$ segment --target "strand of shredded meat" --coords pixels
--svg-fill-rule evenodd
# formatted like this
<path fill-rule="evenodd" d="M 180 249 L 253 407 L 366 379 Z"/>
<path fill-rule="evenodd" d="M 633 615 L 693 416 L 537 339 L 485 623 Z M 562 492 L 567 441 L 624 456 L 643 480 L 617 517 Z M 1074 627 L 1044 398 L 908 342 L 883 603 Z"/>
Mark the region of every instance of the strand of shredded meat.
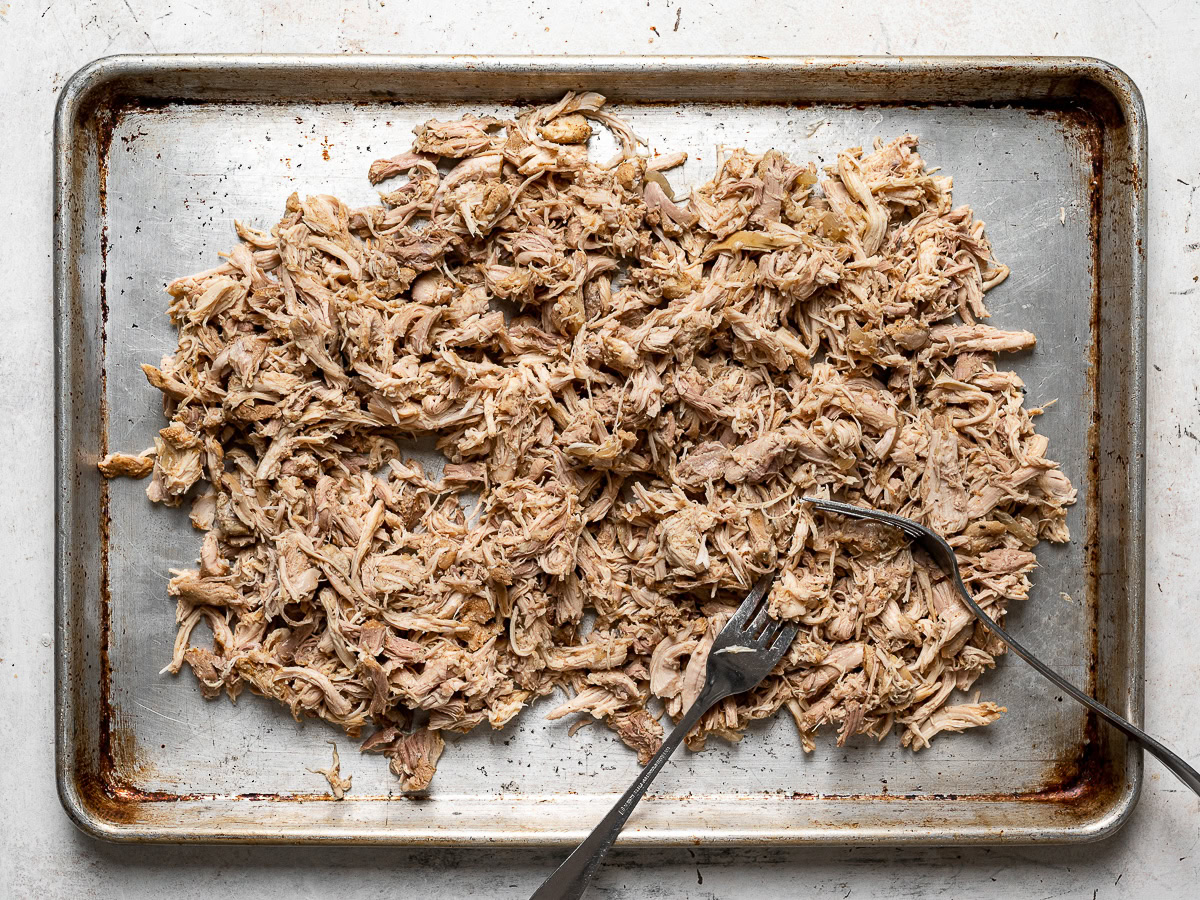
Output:
<path fill-rule="evenodd" d="M 695 750 L 712 734 L 736 741 L 749 723 L 788 708 L 808 749 L 819 729 L 883 737 L 893 729 L 915 750 L 941 732 L 988 724 L 1004 711 L 991 702 L 954 703 L 1005 648 L 974 622 L 947 581 L 891 529 L 813 514 L 801 495 L 831 496 L 917 518 L 949 537 L 978 600 L 996 616 L 1028 594 L 1038 540 L 1067 541 L 1066 511 L 1076 494 L 1036 432 L 1019 377 L 995 366 L 994 354 L 1032 348 L 1034 335 L 985 325 L 984 294 L 1006 278 L 970 208 L 951 204 L 951 178 L 926 172 L 912 135 L 843 152 L 823 173 L 775 151 L 722 150 L 714 177 L 678 202 L 666 175 L 685 155 L 647 156 L 640 138 L 593 93 L 579 93 L 511 120 L 473 117 L 419 126 L 413 150 L 370 166 L 383 204 L 352 210 L 332 196 L 293 197 L 270 233 L 238 224 L 239 243 L 218 266 L 169 285 L 179 349 L 145 371 L 171 420 L 143 455 L 105 458 L 105 475 L 151 475 L 148 498 L 173 506 L 190 498 L 192 523 L 205 533 L 198 566 L 170 579 L 180 627 L 168 672 L 189 664 L 206 695 L 250 689 L 365 737 L 364 749 L 386 754 L 405 791 L 427 787 L 444 746 L 441 732 L 502 727 L 534 699 L 563 687 L 568 698 L 549 718 L 580 714 L 602 720 L 645 760 L 662 740 L 662 711 L 676 719 L 698 694 L 713 637 L 760 573 L 780 569 L 770 608 L 802 626 L 790 653 L 758 688 L 710 710 L 687 739 Z M 436 481 L 405 454 L 412 438 L 433 438 L 448 462 Z M 612 129 L 622 150 L 608 162 L 590 160 L 585 144 L 597 124 Z M 191 646 L 192 630 L 203 621 L 213 632 L 211 647 Z"/>

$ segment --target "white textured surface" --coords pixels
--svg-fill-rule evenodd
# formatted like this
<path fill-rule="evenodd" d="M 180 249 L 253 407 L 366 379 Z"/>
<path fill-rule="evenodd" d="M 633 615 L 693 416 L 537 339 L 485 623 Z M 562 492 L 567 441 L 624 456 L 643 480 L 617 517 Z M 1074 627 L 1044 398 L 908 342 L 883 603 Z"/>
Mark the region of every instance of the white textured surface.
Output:
<path fill-rule="evenodd" d="M 1139 0 L 1118 8 L 1085 0 L 1011 0 L 997 4 L 892 2 L 868 10 L 866 4 L 648 2 L 564 3 L 408 4 L 395 0 L 164 3 L 141 0 L 0 0 L 0 222 L 0 271 L 4 272 L 5 321 L 0 338 L 0 450 L 10 462 L 0 483 L 0 570 L 6 574 L 6 623 L 0 630 L 0 707 L 6 714 L 5 762 L 0 768 L 0 897 L 305 897 L 327 893 L 338 898 L 427 896 L 432 886 L 444 897 L 526 897 L 555 861 L 540 853 L 324 849 L 123 847 L 98 844 L 76 832 L 58 806 L 53 777 L 52 517 L 51 124 L 56 93 L 73 71 L 94 57 L 120 52 L 723 53 L 950 53 L 1075 54 L 1100 56 L 1127 70 L 1144 92 L 1150 126 L 1149 429 L 1147 619 L 1147 727 L 1192 760 L 1200 759 L 1200 664 L 1187 626 L 1200 521 L 1200 482 L 1192 475 L 1200 461 L 1200 327 L 1193 312 L 1200 273 L 1199 146 L 1195 138 L 1200 69 L 1194 54 L 1200 22 L 1190 0 Z M 1151 760 L 1142 801 L 1128 826 L 1111 841 L 1081 848 L 989 849 L 618 852 L 602 872 L 593 896 L 616 898 L 854 896 L 1080 897 L 1194 896 L 1200 875 L 1200 803 Z"/>

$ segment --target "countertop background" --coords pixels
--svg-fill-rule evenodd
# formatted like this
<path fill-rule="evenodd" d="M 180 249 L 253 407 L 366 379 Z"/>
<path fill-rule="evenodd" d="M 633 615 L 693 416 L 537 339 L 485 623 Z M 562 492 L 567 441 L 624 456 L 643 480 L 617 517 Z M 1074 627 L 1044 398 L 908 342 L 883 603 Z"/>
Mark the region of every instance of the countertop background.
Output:
<path fill-rule="evenodd" d="M 1200 7 L 1192 0 L 1139 0 L 1117 5 L 1091 0 L 1035 0 L 873 3 L 667 0 L 447 3 L 394 0 L 195 0 L 0 0 L 0 454 L 0 570 L 6 583 L 0 632 L 0 849 L 0 897 L 211 897 L 301 898 L 326 894 L 344 900 L 373 897 L 525 898 L 559 859 L 541 852 L 249 847 L 132 847 L 100 844 L 75 831 L 58 804 L 53 775 L 52 462 L 51 126 L 56 95 L 73 71 L 94 58 L 116 53 L 243 52 L 634 54 L 994 54 L 1099 56 L 1126 70 L 1144 92 L 1150 129 L 1148 487 L 1146 727 L 1193 761 L 1200 760 L 1200 656 L 1193 623 L 1200 514 L 1200 319 L 1196 315 L 1200 269 L 1200 123 L 1195 113 L 1200 93 Z M 1196 896 L 1200 879 L 1200 802 L 1151 759 L 1142 799 L 1129 824 L 1111 840 L 1076 848 L 984 848 L 616 851 L 589 896 L 613 898 L 850 897 L 1094 898 Z"/>

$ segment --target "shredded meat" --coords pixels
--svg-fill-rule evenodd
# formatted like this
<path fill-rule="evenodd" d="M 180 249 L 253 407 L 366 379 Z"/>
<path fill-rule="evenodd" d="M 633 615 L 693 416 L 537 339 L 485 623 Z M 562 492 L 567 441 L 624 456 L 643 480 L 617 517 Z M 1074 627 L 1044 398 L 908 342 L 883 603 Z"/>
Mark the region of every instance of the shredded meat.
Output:
<path fill-rule="evenodd" d="M 340 760 L 336 745 L 332 743 L 332 763 L 327 769 L 309 769 L 314 774 L 319 774 L 324 776 L 330 786 L 331 792 L 335 800 L 343 800 L 347 792 L 351 789 L 353 776 L 340 777 Z"/>
<path fill-rule="evenodd" d="M 142 454 L 134 455 L 122 453 L 110 453 L 98 462 L 98 467 L 103 475 L 108 478 L 119 477 L 126 477 L 138 479 L 148 476 L 153 471 L 153 451 L 146 451 Z"/>
<path fill-rule="evenodd" d="M 1003 711 L 991 703 L 947 705 L 1003 653 L 929 561 L 886 528 L 814 515 L 801 495 L 832 496 L 921 519 L 950 539 L 979 602 L 996 616 L 1028 594 L 1038 540 L 1067 541 L 1066 512 L 1076 493 L 1036 432 L 1019 377 L 996 367 L 994 353 L 1033 349 L 1034 335 L 984 326 L 984 294 L 1006 278 L 970 208 L 952 205 L 950 177 L 927 172 L 911 135 L 844 152 L 822 173 L 774 151 L 722 150 L 714 176 L 680 200 L 663 174 L 685 155 L 646 156 L 643 141 L 592 92 L 508 119 L 473 117 L 419 126 L 413 150 L 372 164 L 370 181 L 395 183 L 380 205 L 353 210 L 332 196 L 292 197 L 270 233 L 237 223 L 240 242 L 220 266 L 168 285 L 179 349 L 144 372 L 163 396 L 168 419 L 151 454 L 109 456 L 99 465 L 106 476 L 152 473 L 148 498 L 173 506 L 191 497 L 193 523 L 205 533 L 199 567 L 171 578 L 180 629 L 168 671 L 189 664 L 206 695 L 250 689 L 367 738 L 362 748 L 386 754 L 405 791 L 426 788 L 444 747 L 442 732 L 504 726 L 534 699 L 562 687 L 568 696 L 549 716 L 585 715 L 605 722 L 645 759 L 662 740 L 653 697 L 677 718 L 697 695 L 714 635 L 760 572 L 781 570 L 770 608 L 802 626 L 778 669 L 750 694 L 718 704 L 688 737 L 696 749 L 712 734 L 735 741 L 751 721 L 789 709 L 809 749 L 819 728 L 882 737 L 895 727 L 915 750 L 940 732 L 988 724 Z M 433 439 L 448 463 L 437 478 L 404 455 L 412 439 Z M 594 124 L 612 130 L 622 151 L 603 165 L 587 157 Z M 211 650 L 189 646 L 200 621 L 213 629 Z"/>

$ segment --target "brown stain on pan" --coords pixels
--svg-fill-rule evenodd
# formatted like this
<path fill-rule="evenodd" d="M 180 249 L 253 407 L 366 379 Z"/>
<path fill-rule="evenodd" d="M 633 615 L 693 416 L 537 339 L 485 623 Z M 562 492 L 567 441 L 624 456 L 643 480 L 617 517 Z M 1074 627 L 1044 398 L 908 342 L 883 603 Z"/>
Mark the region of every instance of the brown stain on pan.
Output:
<path fill-rule="evenodd" d="M 1105 331 L 1102 288 L 1104 269 L 1102 249 L 1106 179 L 1138 185 L 1137 161 L 1132 161 L 1129 173 L 1105 170 L 1104 134 L 1127 127 L 1125 116 L 1104 87 L 1085 85 L 1073 107 L 1047 112 L 1058 120 L 1068 141 L 1077 145 L 1085 166 L 1091 286 L 1089 309 L 1090 340 L 1086 349 L 1087 381 L 1092 411 L 1087 427 L 1086 520 L 1084 547 L 1086 590 L 1088 617 L 1086 690 L 1094 697 L 1101 693 L 1099 632 L 1101 614 L 1108 612 L 1115 616 L 1120 610 L 1102 607 L 1125 602 L 1120 598 L 1105 598 L 1102 593 L 1101 521 L 1122 519 L 1124 510 L 1106 510 L 1099 489 L 1109 467 L 1125 467 L 1130 460 L 1106 458 L 1101 442 L 1104 422 L 1110 419 L 1119 425 L 1128 420 L 1128 410 L 1110 409 L 1099 384 Z M 1082 819 L 1101 811 L 1121 789 L 1120 768 L 1112 766 L 1111 732 L 1089 709 L 1085 714 L 1082 742 L 1049 768 L 1042 790 L 1030 795 L 1014 795 L 1014 799 L 1049 800 L 1065 804 Z M 1121 550 L 1128 536 L 1119 534 Z"/>
<path fill-rule="evenodd" d="M 110 591 L 109 552 L 111 534 L 110 521 L 109 487 L 106 479 L 100 478 L 99 490 L 100 536 L 100 605 L 98 613 L 99 645 L 99 720 L 97 726 L 98 770 L 77 772 L 78 788 L 91 809 L 111 821 L 124 824 L 132 811 L 111 792 L 112 750 L 111 662 L 109 656 L 112 600 Z M 108 211 L 107 198 L 108 160 L 119 115 L 114 108 L 115 104 L 110 99 L 99 103 L 93 122 L 98 168 L 98 194 L 100 213 L 100 270 L 99 274 L 100 336 L 102 349 L 107 346 L 107 328 L 109 313 L 107 299 Z M 100 353 L 100 444 L 98 456 L 103 457 L 108 451 L 108 420 L 106 352 Z"/>
<path fill-rule="evenodd" d="M 1092 411 L 1087 427 L 1086 444 L 1084 565 L 1087 618 L 1087 664 L 1085 690 L 1094 697 L 1098 689 L 1100 592 L 1100 520 L 1103 513 L 1099 488 L 1102 476 L 1100 443 L 1102 408 L 1099 377 L 1102 352 L 1100 261 L 1103 210 L 1104 156 L 1103 140 L 1105 127 L 1111 127 L 1093 106 L 1075 106 L 1043 112 L 1057 121 L 1066 140 L 1077 147 L 1084 164 L 1084 194 L 1087 206 L 1091 292 L 1089 299 L 1089 337 L 1086 352 L 1086 376 Z M 1033 794 L 1013 795 L 1012 799 L 1068 801 L 1074 811 L 1082 802 L 1089 810 L 1113 795 L 1112 774 L 1101 745 L 1098 722 L 1094 713 L 1085 709 L 1081 742 L 1070 748 L 1048 768 L 1042 788 Z"/>

